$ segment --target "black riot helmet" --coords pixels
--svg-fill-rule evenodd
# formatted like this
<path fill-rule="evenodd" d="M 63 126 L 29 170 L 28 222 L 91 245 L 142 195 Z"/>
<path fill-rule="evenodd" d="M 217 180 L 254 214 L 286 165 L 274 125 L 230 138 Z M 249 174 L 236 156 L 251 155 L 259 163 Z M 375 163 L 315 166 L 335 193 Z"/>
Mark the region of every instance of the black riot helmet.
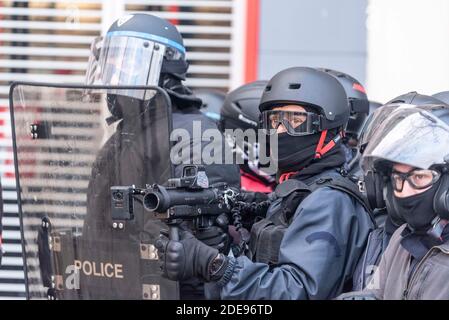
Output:
<path fill-rule="evenodd" d="M 331 75 L 313 68 L 305 67 L 294 67 L 282 71 L 275 75 L 268 83 L 263 94 L 259 108 L 262 113 L 262 117 L 270 115 L 266 113 L 276 107 L 289 104 L 302 106 L 315 111 L 317 116 L 307 120 L 308 128 L 300 128 L 304 129 L 299 135 L 313 134 L 322 131 L 346 126 L 349 118 L 350 112 L 345 91 L 341 84 Z M 261 119 L 263 127 L 268 128 L 269 119 Z"/>
<path fill-rule="evenodd" d="M 366 91 L 362 84 L 355 78 L 345 73 L 330 69 L 318 69 L 332 75 L 338 80 L 345 90 L 347 97 L 350 110 L 350 116 L 346 130 L 346 134 L 351 137 L 355 138 L 358 140 L 361 130 L 370 110 L 370 103 L 367 96 Z"/>
<path fill-rule="evenodd" d="M 382 104 L 378 102 L 374 101 L 369 101 L 369 105 L 370 111 L 367 117 L 364 122 L 359 134 L 358 139 L 358 149 L 362 154 L 364 149 L 362 145 L 367 143 L 367 131 L 373 119 L 374 115 L 374 114 L 378 109 L 382 107 Z"/>
<path fill-rule="evenodd" d="M 442 101 L 437 98 L 430 96 L 417 93 L 419 92 L 414 91 L 399 96 L 393 99 L 387 103 L 388 105 L 393 104 L 407 104 L 419 106 L 422 105 L 427 105 L 438 104 L 436 105 L 443 103 Z"/>
<path fill-rule="evenodd" d="M 260 80 L 245 84 L 232 91 L 227 94 L 221 110 L 221 118 L 219 126 L 220 130 L 222 130 L 235 153 L 245 161 L 240 166 L 243 175 L 250 175 L 258 180 L 268 186 L 274 184 L 274 178 L 264 172 L 259 163 L 259 151 L 260 153 L 259 141 L 254 145 L 243 140 L 241 146 L 229 136 L 227 134 L 226 130 L 235 130 L 240 129 L 244 131 L 249 130 L 254 130 L 256 138 L 260 113 L 259 108 L 260 101 L 268 81 Z"/>
<path fill-rule="evenodd" d="M 372 181 L 377 181 L 372 189 L 372 198 L 377 198 L 381 201 L 373 201 L 372 205 L 379 207 L 385 205 L 382 200 L 386 202 L 388 213 L 401 223 L 402 218 L 391 204 L 392 191 L 387 191 L 391 184 L 389 180 L 392 165 L 396 163 L 405 164 L 421 170 L 436 170 L 440 182 L 433 201 L 434 212 L 442 219 L 449 219 L 449 106 L 442 104 L 434 104 L 415 107 L 399 107 L 391 112 L 389 116 L 383 120 L 377 131 L 372 137 L 362 157 L 361 165 L 365 173 L 365 180 L 367 174 L 375 179 Z"/>
<path fill-rule="evenodd" d="M 244 130 L 249 129 L 257 129 L 260 114 L 259 105 L 261 98 L 268 81 L 260 80 L 246 84 L 232 91 L 227 95 L 221 110 L 221 120 L 220 127 L 222 130 L 229 129 L 240 129 Z"/>
<path fill-rule="evenodd" d="M 221 111 L 226 95 L 224 92 L 214 89 L 198 89 L 193 91 L 196 97 L 202 100 L 202 105 L 200 111 L 205 115 L 219 125 L 221 118 Z"/>
<path fill-rule="evenodd" d="M 444 106 L 447 104 L 435 97 L 420 94 L 416 92 L 409 92 L 409 93 L 401 95 L 393 99 L 389 102 L 382 106 L 377 103 L 370 102 L 370 113 L 363 127 L 359 141 L 359 148 L 362 153 L 365 149 L 372 136 L 377 130 L 376 126 L 380 126 L 384 120 L 388 117 L 389 114 L 402 105 L 427 106 L 431 108 L 434 106 Z"/>
<path fill-rule="evenodd" d="M 441 92 L 433 95 L 432 97 L 433 97 L 447 104 L 449 104 L 449 91 L 443 91 L 445 92 Z"/>
<path fill-rule="evenodd" d="M 421 169 L 430 169 L 436 166 L 449 166 L 449 152 L 449 106 L 443 104 L 437 105 L 428 105 L 417 106 L 409 105 L 399 105 L 396 109 L 392 109 L 384 119 L 378 117 L 372 121 L 376 122 L 380 122 L 379 125 L 373 124 L 377 129 L 372 135 L 367 147 L 363 155 L 361 165 L 364 170 L 376 169 L 383 170 L 384 162 L 399 163 L 404 164 Z M 387 109 L 388 105 L 383 107 Z"/>
<path fill-rule="evenodd" d="M 113 23 L 104 37 L 95 39 L 91 47 L 91 54 L 89 60 L 89 65 L 86 75 L 86 84 L 95 84 L 125 86 L 160 86 L 164 74 L 183 80 L 188 69 L 188 65 L 185 59 L 186 52 L 181 35 L 174 25 L 163 19 L 149 14 L 136 13 L 124 16 Z M 152 94 L 146 91 L 144 98 L 141 91 L 131 90 L 117 90 L 116 94 L 146 101 Z"/>

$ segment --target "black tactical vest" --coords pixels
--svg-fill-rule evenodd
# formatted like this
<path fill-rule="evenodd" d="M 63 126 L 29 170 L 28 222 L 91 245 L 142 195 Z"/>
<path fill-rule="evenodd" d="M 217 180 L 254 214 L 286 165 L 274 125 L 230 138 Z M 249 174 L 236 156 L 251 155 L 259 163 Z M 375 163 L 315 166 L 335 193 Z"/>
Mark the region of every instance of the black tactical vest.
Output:
<path fill-rule="evenodd" d="M 364 196 L 359 190 L 355 183 L 348 178 L 341 176 L 324 176 L 308 185 L 298 180 L 294 179 L 289 180 L 277 186 L 275 190 L 276 199 L 280 199 L 279 207 L 270 217 L 264 218 L 255 223 L 252 228 L 249 249 L 249 258 L 255 262 L 265 263 L 273 266 L 278 264 L 279 253 L 282 240 L 287 229 L 292 222 L 296 210 L 302 201 L 313 192 L 318 189 L 324 187 L 328 187 L 345 192 L 357 200 L 363 206 L 370 216 L 373 223 L 375 223 L 370 209 Z"/>

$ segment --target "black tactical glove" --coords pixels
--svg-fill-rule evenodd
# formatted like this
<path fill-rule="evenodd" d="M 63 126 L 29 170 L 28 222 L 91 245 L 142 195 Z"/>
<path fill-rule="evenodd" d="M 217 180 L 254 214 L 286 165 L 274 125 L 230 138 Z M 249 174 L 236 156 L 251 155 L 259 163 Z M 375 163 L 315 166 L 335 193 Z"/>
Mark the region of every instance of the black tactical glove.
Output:
<path fill-rule="evenodd" d="M 231 243 L 231 239 L 228 230 L 229 224 L 229 220 L 226 214 L 222 214 L 216 218 L 213 225 L 205 228 L 201 228 L 196 231 L 195 236 L 196 238 L 205 244 L 216 249 L 221 253 L 228 255 Z"/>
<path fill-rule="evenodd" d="M 196 277 L 208 282 L 214 280 L 217 272 L 222 270 L 223 265 L 216 266 L 216 260 L 220 262 L 219 258 L 223 259 L 222 255 L 219 255 L 218 250 L 208 246 L 198 240 L 188 231 L 179 230 L 180 241 L 168 240 L 165 236 L 161 236 L 156 243 L 156 247 L 159 253 L 159 258 L 162 264 L 163 276 L 171 280 L 178 281 L 182 281 Z M 225 258 L 223 264 L 227 261 Z"/>
<path fill-rule="evenodd" d="M 238 206 L 234 209 L 240 214 L 241 220 L 241 224 L 245 229 L 250 230 L 253 224 L 259 220 L 266 217 L 267 212 L 270 205 L 275 199 L 275 193 L 268 194 L 256 192 L 242 192 L 239 196 L 238 201 L 239 199 Z"/>

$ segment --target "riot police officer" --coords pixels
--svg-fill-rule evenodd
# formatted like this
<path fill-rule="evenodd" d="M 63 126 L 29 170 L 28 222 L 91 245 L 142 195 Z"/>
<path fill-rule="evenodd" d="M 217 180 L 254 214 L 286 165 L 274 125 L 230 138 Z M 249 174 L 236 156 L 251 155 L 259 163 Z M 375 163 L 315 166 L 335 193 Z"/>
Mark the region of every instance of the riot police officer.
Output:
<path fill-rule="evenodd" d="M 182 232 L 179 242 L 162 238 L 157 244 L 166 277 L 173 279 L 185 279 L 196 275 L 213 283 L 221 299 L 326 299 L 334 297 L 343 291 L 345 286 L 349 283 L 357 261 L 362 253 L 368 234 L 373 227 L 373 223 L 364 203 L 358 196 L 353 184 L 341 175 L 345 159 L 341 144 L 341 131 L 346 125 L 350 114 L 344 89 L 336 79 L 330 75 L 312 68 L 297 67 L 281 71 L 270 80 L 265 89 L 260 105 L 263 128 L 270 133 L 276 131 L 278 135 L 278 179 L 280 183 L 275 190 L 277 199 L 272 202 L 265 218 L 253 226 L 250 247 L 250 256 L 228 257 L 196 240 L 189 232 Z"/>
<path fill-rule="evenodd" d="M 391 204 L 386 206 L 402 219 L 403 225 L 396 230 L 390 240 L 372 282 L 360 293 L 343 294 L 342 299 L 427 299 L 449 299 L 449 288 L 440 281 L 447 276 L 449 261 L 447 250 L 449 239 L 449 175 L 449 106 L 445 105 L 415 107 L 407 106 L 398 109 L 387 117 L 377 131 L 373 135 L 362 158 L 362 166 L 365 172 L 375 172 L 378 176 L 378 187 L 372 190 L 385 195 L 385 189 L 391 189 Z"/>
<path fill-rule="evenodd" d="M 265 172 L 260 164 L 259 152 L 260 148 L 258 142 L 242 142 L 243 145 L 238 145 L 234 140 L 232 135 L 226 135 L 226 130 L 235 130 L 239 129 L 244 131 L 248 130 L 252 130 L 257 138 L 257 132 L 260 113 L 258 106 L 267 82 L 260 80 L 243 85 L 227 94 L 220 113 L 220 122 L 219 127 L 232 146 L 234 152 L 240 160 L 241 178 L 241 184 L 242 190 L 254 192 L 268 193 L 272 191 L 275 183 L 273 176 Z"/>
<path fill-rule="evenodd" d="M 203 141 L 202 136 L 194 136 L 194 125 L 199 123 L 202 132 L 209 129 L 217 129 L 216 124 L 200 112 L 202 102 L 183 84 L 188 70 L 186 52 L 181 35 L 174 25 L 165 20 L 152 15 L 139 13 L 122 17 L 112 24 L 104 38 L 103 43 L 92 51 L 89 68 L 86 78 L 90 84 L 129 86 L 158 86 L 164 89 L 172 102 L 172 124 L 173 130 L 182 129 L 189 133 L 190 141 L 179 141 L 191 149 L 180 164 L 175 165 L 174 171 L 177 178 L 181 176 L 184 164 L 202 161 L 201 155 L 195 154 L 195 145 L 206 146 L 209 141 Z M 108 124 L 118 123 L 115 133 L 105 144 L 96 160 L 89 185 L 88 213 L 83 234 L 97 238 L 102 231 L 107 238 L 110 229 L 96 226 L 106 225 L 110 218 L 110 195 L 108 190 L 111 186 L 132 185 L 143 187 L 147 183 L 166 183 L 166 181 L 152 180 L 148 178 L 171 165 L 169 158 L 163 159 L 157 150 L 152 150 L 158 134 L 155 124 L 158 115 L 153 112 L 153 104 L 157 103 L 150 90 L 136 96 L 136 90 L 118 90 L 108 95 L 108 107 L 111 114 Z M 134 234 L 148 242 L 154 242 L 164 224 L 144 212 L 141 204 L 137 203 L 134 212 L 136 219 Z M 226 181 L 230 186 L 239 187 L 240 179 L 238 165 L 212 164 L 205 167 L 211 185 Z M 218 225 L 211 220 L 208 225 L 202 226 L 196 236 L 211 245 L 228 243 L 227 225 Z M 181 283 L 181 298 L 198 299 L 203 296 L 201 285 L 197 282 Z M 224 143 L 214 150 L 224 151 Z M 116 174 L 117 168 L 120 168 L 120 173 Z M 227 248 L 218 248 L 225 252 Z M 126 231 L 131 231 L 129 226 Z"/>
<path fill-rule="evenodd" d="M 360 260 L 354 274 L 354 281 L 353 290 L 358 291 L 366 287 L 371 280 L 375 269 L 379 265 L 382 254 L 386 249 L 393 234 L 404 222 L 403 218 L 398 214 L 393 202 L 393 191 L 388 184 L 382 184 L 382 178 L 373 170 L 368 170 L 357 174 L 363 184 L 370 207 L 373 209 L 378 228 L 369 235 L 369 240 L 363 256 Z M 388 103 L 377 110 L 369 116 L 362 131 L 359 143 L 359 149 L 362 155 L 372 139 L 381 128 L 390 115 L 399 109 L 405 108 L 409 108 L 413 105 L 425 109 L 433 110 L 435 108 L 442 108 L 445 104 L 436 98 L 414 92 L 410 92 L 399 96 L 393 99 Z M 379 188 L 384 189 L 379 192 Z"/>

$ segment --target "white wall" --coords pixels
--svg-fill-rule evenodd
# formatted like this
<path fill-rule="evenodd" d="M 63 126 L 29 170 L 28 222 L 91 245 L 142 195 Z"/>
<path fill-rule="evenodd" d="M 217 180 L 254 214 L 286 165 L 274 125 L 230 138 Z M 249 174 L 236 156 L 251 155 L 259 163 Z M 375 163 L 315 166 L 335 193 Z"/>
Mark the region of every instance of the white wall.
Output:
<path fill-rule="evenodd" d="M 437 92 L 449 90 L 449 0 L 369 0 L 368 4 L 367 37 L 368 56 L 367 61 L 367 89 L 370 97 L 383 103 L 403 93 L 414 91 L 431 95 Z"/>

